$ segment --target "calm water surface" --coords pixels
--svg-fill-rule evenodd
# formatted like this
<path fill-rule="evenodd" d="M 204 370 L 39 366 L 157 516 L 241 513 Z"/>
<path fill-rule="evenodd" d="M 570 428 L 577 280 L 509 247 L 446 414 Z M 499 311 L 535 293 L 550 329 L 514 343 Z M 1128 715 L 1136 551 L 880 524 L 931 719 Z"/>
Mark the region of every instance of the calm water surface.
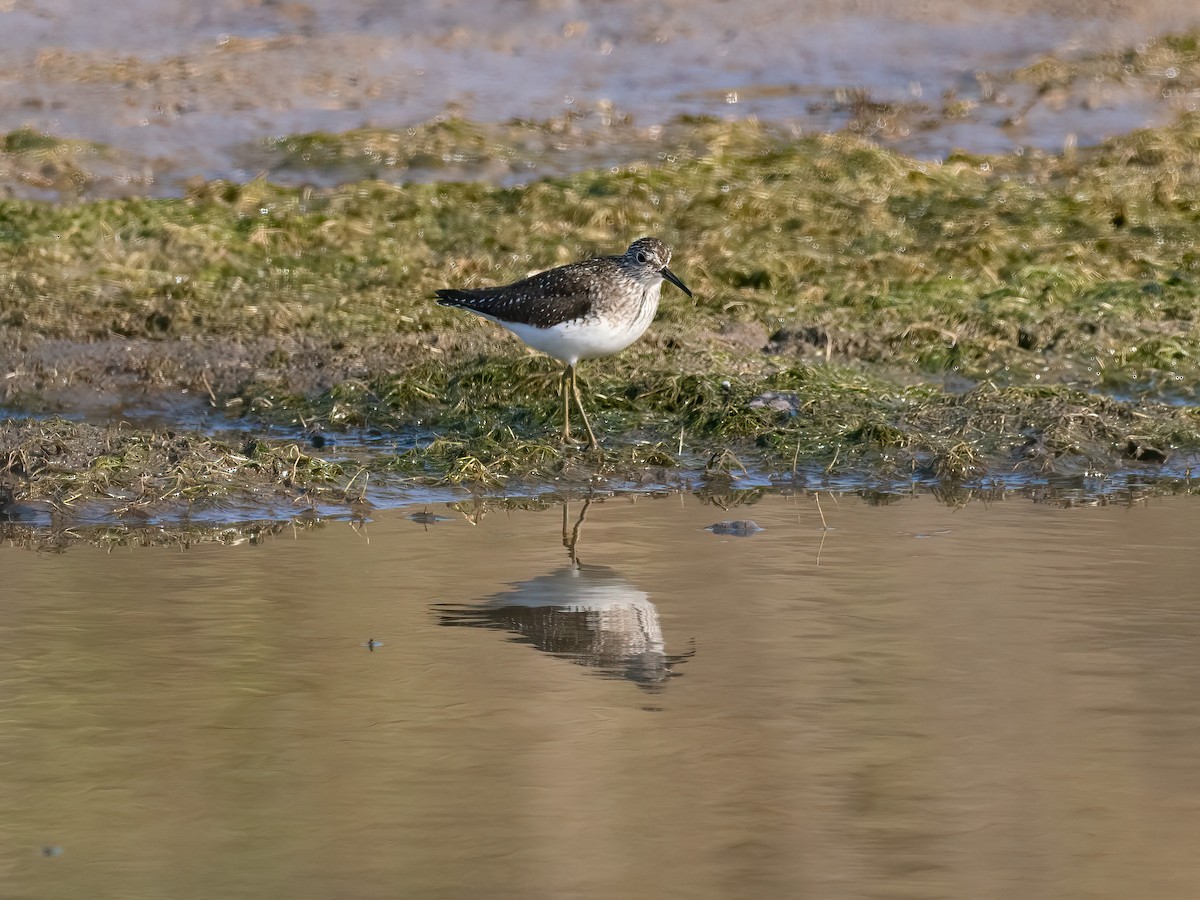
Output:
<path fill-rule="evenodd" d="M 924 497 L 882 506 L 824 496 L 825 535 L 812 498 L 771 497 L 729 513 L 687 497 L 592 502 L 576 544 L 577 566 L 563 545 L 562 508 L 421 524 L 393 511 L 357 531 L 341 523 L 256 546 L 99 550 L 77 547 L 60 556 L 0 548 L 4 626 L 0 634 L 0 891 L 4 897 L 571 898 L 653 897 L 1186 898 L 1200 896 L 1200 605 L 1197 601 L 1199 502 L 1186 496 L 1125 507 L 1061 509 L 1020 499 L 953 510 Z M 712 535 L 705 525 L 750 517 L 766 530 L 749 537 Z"/>

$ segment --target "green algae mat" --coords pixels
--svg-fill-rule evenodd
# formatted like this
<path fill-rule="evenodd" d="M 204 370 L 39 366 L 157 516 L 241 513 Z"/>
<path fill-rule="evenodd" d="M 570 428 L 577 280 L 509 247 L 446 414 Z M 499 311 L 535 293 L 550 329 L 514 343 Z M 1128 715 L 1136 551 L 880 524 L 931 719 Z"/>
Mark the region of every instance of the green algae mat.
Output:
<path fill-rule="evenodd" d="M 657 153 L 638 162 L 508 188 L 480 183 L 387 184 L 370 180 L 328 189 L 279 187 L 262 181 L 195 183 L 185 197 L 70 203 L 0 200 L 0 348 L 4 361 L 3 405 L 10 411 L 70 412 L 63 386 L 99 391 L 188 391 L 225 416 L 312 432 L 365 429 L 398 435 L 398 449 L 361 463 L 367 469 L 431 483 L 631 477 L 649 468 L 752 469 L 777 476 L 804 470 L 956 480 L 993 473 L 1141 471 L 1187 477 L 1200 444 L 1195 388 L 1200 378 L 1200 118 L 1192 114 L 1175 124 L 1056 155 L 955 156 L 938 163 L 908 159 L 848 135 L 794 137 L 753 122 L 678 121 Z M 672 268 L 694 289 L 694 300 L 668 294 L 649 333 L 630 350 L 580 369 L 604 452 L 590 454 L 556 444 L 557 363 L 531 353 L 500 328 L 437 306 L 435 288 L 495 284 L 594 254 L 617 253 L 641 235 L 657 235 L 673 247 Z M 71 443 L 73 426 L 43 415 L 4 435 L 0 468 L 16 497 L 52 490 L 55 466 L 29 467 L 27 441 Z M 313 480 L 345 480 L 346 472 L 282 441 L 271 452 Z M 459 138 L 479 152 L 478 131 L 467 123 L 441 123 L 437 139 L 448 154 Z M 253 454 L 221 450 L 233 482 Z M 141 471 L 105 452 L 106 472 Z"/>

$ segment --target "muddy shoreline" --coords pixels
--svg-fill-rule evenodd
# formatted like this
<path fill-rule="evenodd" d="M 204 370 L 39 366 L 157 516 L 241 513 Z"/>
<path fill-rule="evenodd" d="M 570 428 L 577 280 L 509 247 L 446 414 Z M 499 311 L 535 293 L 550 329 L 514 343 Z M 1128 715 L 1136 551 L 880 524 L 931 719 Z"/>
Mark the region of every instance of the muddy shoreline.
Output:
<path fill-rule="evenodd" d="M 179 523 L 193 513 L 256 521 L 269 494 L 268 522 L 306 505 L 308 515 L 357 515 L 371 503 L 423 502 L 425 489 L 535 494 L 549 490 L 693 490 L 710 482 L 807 490 L 1063 491 L 1105 497 L 1140 490 L 1187 491 L 1200 453 L 1200 258 L 1195 249 L 1200 181 L 1200 40 L 1185 31 L 1119 49 L 1077 48 L 973 81 L 980 94 L 898 101 L 840 88 L 840 132 L 814 135 L 785 122 L 672 115 L 660 126 L 584 100 L 559 117 L 501 123 L 470 118 L 462 108 L 412 127 L 284 134 L 255 150 L 268 179 L 191 180 L 162 194 L 162 178 L 104 174 L 117 150 L 24 127 L 5 136 L 0 167 L 0 350 L 1 490 L 11 525 L 126 518 Z M 583 369 L 606 450 L 596 456 L 563 449 L 553 438 L 555 366 L 495 328 L 432 303 L 435 287 L 500 283 L 592 254 L 615 252 L 643 233 L 666 239 L 695 298 L 665 301 L 651 331 L 632 349 Z M 1012 136 L 1042 110 L 1112 111 L 1120 93 L 1155 124 L 1084 147 L 1078 136 L 1048 153 L 1021 137 L 1009 153 L 952 151 L 936 162 L 890 150 L 926 116 L 931 133 L 1005 111 Z"/>
<path fill-rule="evenodd" d="M 344 490 L 352 472 L 372 472 L 376 484 L 448 485 L 678 485 L 713 475 L 778 480 L 970 484 L 1051 477 L 1140 478 L 1186 484 L 1200 452 L 1200 421 L 1193 392 L 1200 376 L 1195 196 L 1200 148 L 1192 119 L 1175 127 L 1135 133 L 1090 150 L 1048 156 L 960 157 L 935 168 L 846 135 L 794 141 L 755 123 L 698 122 L 669 159 L 511 189 L 473 183 L 395 186 L 368 182 L 321 191 L 219 183 L 198 187 L 186 199 L 64 205 L 7 201 L 0 336 L 4 378 L 0 406 L 24 417 L 9 424 L 5 485 L 16 502 L 38 496 L 100 498 L 114 486 L 137 507 L 170 499 L 136 487 L 166 431 L 186 433 L 206 455 L 206 435 L 222 430 L 275 456 L 264 468 L 232 444 L 209 466 L 212 493 L 245 491 L 261 483 L 294 489 L 296 459 L 313 472 L 300 489 Z M 435 285 L 500 281 L 608 248 L 613 228 L 665 235 L 696 297 L 665 303 L 651 333 L 622 355 L 583 370 L 607 450 L 596 457 L 563 450 L 553 438 L 555 365 L 491 326 L 434 305 Z M 74 463 L 64 486 L 22 459 L 32 445 L 59 447 Z M 96 479 L 88 464 L 98 442 L 115 441 L 135 453 Z M 546 228 L 479 232 L 480 215 L 498 223 L 537 220 Z M 588 242 L 564 247 L 566 233 Z"/>

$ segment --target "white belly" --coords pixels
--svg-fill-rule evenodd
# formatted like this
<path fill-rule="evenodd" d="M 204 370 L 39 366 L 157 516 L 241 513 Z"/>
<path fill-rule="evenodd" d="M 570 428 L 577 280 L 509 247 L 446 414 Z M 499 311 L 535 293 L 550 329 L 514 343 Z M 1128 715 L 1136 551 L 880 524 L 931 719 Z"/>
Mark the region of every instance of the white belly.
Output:
<path fill-rule="evenodd" d="M 619 352 L 637 340 L 646 329 L 644 325 L 640 327 L 615 327 L 604 321 L 578 320 L 545 328 L 527 325 L 505 323 L 503 324 L 529 346 L 564 362 L 573 364 L 581 360 L 599 358 Z"/>
<path fill-rule="evenodd" d="M 504 322 L 488 317 L 509 329 L 527 345 L 550 356 L 572 365 L 581 360 L 600 358 L 619 352 L 634 342 L 647 330 L 657 311 L 659 291 L 656 287 L 641 305 L 635 318 L 618 318 L 594 317 L 566 322 L 546 328 L 523 324 Z"/>

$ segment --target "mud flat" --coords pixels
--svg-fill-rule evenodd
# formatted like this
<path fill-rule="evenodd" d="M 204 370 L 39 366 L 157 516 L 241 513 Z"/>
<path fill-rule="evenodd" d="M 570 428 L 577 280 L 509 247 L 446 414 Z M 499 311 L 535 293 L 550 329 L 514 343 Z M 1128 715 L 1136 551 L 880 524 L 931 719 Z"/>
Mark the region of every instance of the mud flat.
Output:
<path fill-rule="evenodd" d="M 1056 478 L 1091 479 L 1095 486 L 1155 483 L 1186 490 L 1199 450 L 1200 292 L 1200 118 L 1183 108 L 1200 86 L 1200 55 L 1194 35 L 1182 33 L 1114 54 L 1039 63 L 1011 76 L 1065 89 L 1116 72 L 1170 87 L 1182 108 L 1169 124 L 1051 153 L 1024 147 L 1002 154 L 955 152 L 936 162 L 891 151 L 859 130 L 805 136 L 780 123 L 678 116 L 653 135 L 617 121 L 630 161 L 520 182 L 361 177 L 360 163 L 409 172 L 437 161 L 515 169 L 552 135 L 586 146 L 589 131 L 572 118 L 500 125 L 453 115 L 407 129 L 298 134 L 273 144 L 291 169 L 326 173 L 299 187 L 267 181 L 193 180 L 182 196 L 58 201 L 12 198 L 0 201 L 0 403 L 11 417 L 0 450 L 6 508 L 41 502 L 61 513 L 90 499 L 133 510 L 268 490 L 370 499 L 373 492 L 462 485 L 492 491 L 694 485 L 711 478 L 806 486 L 1041 484 Z M 433 304 L 436 287 L 501 282 L 594 253 L 615 252 L 641 234 L 656 234 L 675 247 L 672 265 L 695 291 L 696 299 L 667 298 L 649 335 L 620 356 L 584 367 L 604 454 L 565 451 L 554 442 L 556 367 L 494 327 Z M 83 146 L 27 129 L 8 134 L 5 157 L 14 194 L 31 159 L 71 159 Z M 172 465 L 202 473 L 184 494 Z"/>

